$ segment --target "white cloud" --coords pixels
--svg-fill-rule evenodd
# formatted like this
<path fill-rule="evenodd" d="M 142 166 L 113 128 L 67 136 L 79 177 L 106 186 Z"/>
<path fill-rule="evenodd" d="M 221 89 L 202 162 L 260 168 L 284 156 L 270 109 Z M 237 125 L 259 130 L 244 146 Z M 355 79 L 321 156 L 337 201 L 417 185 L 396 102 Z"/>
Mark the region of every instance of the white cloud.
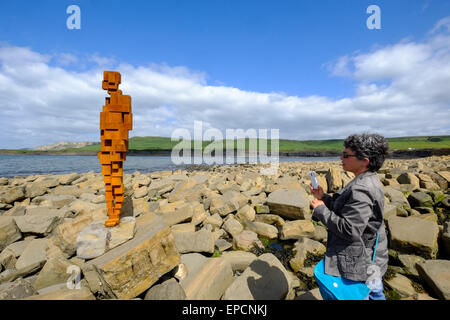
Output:
<path fill-rule="evenodd" d="M 435 25 L 432 30 L 430 30 L 429 34 L 434 34 L 439 31 L 443 29 L 447 29 L 444 31 L 450 32 L 450 15 L 449 17 L 445 17 L 439 20 Z"/>
<path fill-rule="evenodd" d="M 72 65 L 78 62 L 78 58 L 74 54 L 68 53 L 62 53 L 55 55 L 54 60 L 55 60 L 57 65 L 63 66 L 67 66 Z"/>
<path fill-rule="evenodd" d="M 402 43 L 387 47 L 368 54 L 364 54 L 353 57 L 351 62 L 354 62 L 355 71 L 353 75 L 360 80 L 366 80 L 391 79 L 397 78 L 407 74 L 413 70 L 417 70 L 430 56 L 432 53 L 432 48 L 425 44 L 418 44 L 410 42 L 406 43 Z"/>
<path fill-rule="evenodd" d="M 278 93 L 251 92 L 223 85 L 209 85 L 206 72 L 193 71 L 183 66 L 172 67 L 165 64 L 159 65 L 154 64 L 135 66 L 96 54 L 82 57 L 71 54 L 50 55 L 38 53 L 29 48 L 0 45 L 0 124 L 2 131 L 0 138 L 0 148 L 13 148 L 32 147 L 64 141 L 99 141 L 99 114 L 107 93 L 101 89 L 102 73 L 105 67 L 122 72 L 122 93 L 131 95 L 134 120 L 132 136 L 156 135 L 169 137 L 176 128 L 193 129 L 194 120 L 202 120 L 206 127 L 218 128 L 225 136 L 225 129 L 275 128 L 280 129 L 280 137 L 290 139 L 314 139 L 343 138 L 351 133 L 365 131 L 376 132 L 389 136 L 450 134 L 449 112 L 450 108 L 450 40 L 444 19 L 437 23 L 432 34 L 422 41 L 403 40 L 399 43 L 377 48 L 371 51 L 348 54 L 327 65 L 332 75 L 351 77 L 357 82 L 356 95 L 339 100 L 321 96 L 296 97 Z M 63 67 L 74 62 L 88 67 L 76 72 Z M 55 66 L 51 64 L 52 59 L 60 60 Z"/>
<path fill-rule="evenodd" d="M 351 76 L 352 72 L 349 68 L 349 64 L 351 60 L 351 59 L 348 55 L 344 55 L 346 56 L 339 57 L 335 63 L 331 63 L 329 62 L 324 64 L 325 67 L 330 71 L 331 75 L 336 76 Z"/>
<path fill-rule="evenodd" d="M 96 53 L 91 55 L 86 59 L 90 62 L 94 62 L 99 68 L 109 68 L 113 67 L 116 63 L 116 59 L 115 58 L 111 58 L 103 57 L 99 56 L 98 53 Z"/>

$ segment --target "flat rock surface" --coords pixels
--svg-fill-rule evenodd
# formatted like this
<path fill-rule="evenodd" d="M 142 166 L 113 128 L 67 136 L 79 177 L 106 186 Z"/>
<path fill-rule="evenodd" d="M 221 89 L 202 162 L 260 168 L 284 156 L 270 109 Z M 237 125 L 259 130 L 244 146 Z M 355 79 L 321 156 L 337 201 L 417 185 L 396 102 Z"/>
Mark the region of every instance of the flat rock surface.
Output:
<path fill-rule="evenodd" d="M 288 190 L 284 189 L 280 189 L 273 192 L 268 196 L 267 201 L 269 207 L 271 212 L 279 215 L 286 218 L 291 219 L 303 219 L 311 217 L 310 209 L 310 205 L 308 197 L 305 190 L 299 189 L 292 189 Z"/>
<path fill-rule="evenodd" d="M 21 255 L 17 261 L 15 265 L 16 269 L 22 269 L 34 264 L 44 262 L 47 260 L 46 252 L 47 246 L 47 239 L 43 238 L 44 239 L 35 239 L 30 242 Z"/>
<path fill-rule="evenodd" d="M 414 253 L 428 259 L 436 257 L 438 249 L 438 243 L 439 229 L 436 222 L 418 218 L 413 216 L 406 218 L 395 216 L 391 216 L 388 221 L 388 226 L 391 239 L 391 247 L 405 253 Z"/>
<path fill-rule="evenodd" d="M 417 268 L 419 272 L 420 277 L 422 277 L 434 291 L 437 296 L 441 299 L 450 300 L 450 260 L 428 260 L 426 261 L 417 263 Z"/>
<path fill-rule="evenodd" d="M 277 300 L 284 299 L 288 292 L 289 288 L 289 281 L 290 277 L 286 270 L 278 259 L 272 253 L 267 253 L 260 256 L 250 264 L 248 268 L 228 287 L 222 299 L 225 300 Z"/>
<path fill-rule="evenodd" d="M 22 238 L 22 237 L 21 233 L 16 224 L 13 217 L 5 216 L 0 216 L 0 250 L 3 250 L 3 248 L 16 241 Z"/>
<path fill-rule="evenodd" d="M 225 291 L 233 281 L 233 274 L 230 262 L 228 260 L 221 258 L 209 258 L 202 263 L 197 265 L 196 270 L 193 269 L 189 270 L 190 276 L 180 283 L 183 288 L 188 300 L 219 300 Z"/>
<path fill-rule="evenodd" d="M 145 296 L 145 300 L 186 300 L 186 295 L 183 288 L 181 286 L 174 278 L 172 278 L 162 283 L 157 285 L 156 285 L 149 289 Z"/>
<path fill-rule="evenodd" d="M 97 288 L 103 295 L 107 296 L 116 297 L 120 299 L 130 299 L 137 296 L 146 290 L 164 274 L 171 270 L 180 263 L 180 258 L 179 254 L 175 247 L 175 242 L 169 227 L 165 225 L 162 219 L 156 216 L 144 216 L 137 219 L 137 229 L 135 237 L 129 241 L 107 252 L 103 255 L 95 259 L 88 261 L 83 267 L 84 273 L 91 273 L 87 276 L 89 284 Z M 98 287 L 99 280 L 103 285 Z M 123 276 L 126 273 L 127 277 Z"/>
<path fill-rule="evenodd" d="M 202 252 L 213 253 L 214 251 L 215 241 L 213 233 L 209 231 L 203 229 L 196 232 L 177 232 L 173 234 L 177 250 L 181 253 L 196 252 Z"/>

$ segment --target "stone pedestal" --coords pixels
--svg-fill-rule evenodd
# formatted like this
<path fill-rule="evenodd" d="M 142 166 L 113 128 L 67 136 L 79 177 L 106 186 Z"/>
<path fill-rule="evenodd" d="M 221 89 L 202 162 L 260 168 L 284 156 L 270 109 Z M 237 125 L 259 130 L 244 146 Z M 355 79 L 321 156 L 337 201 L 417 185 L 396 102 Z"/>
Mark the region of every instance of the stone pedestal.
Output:
<path fill-rule="evenodd" d="M 180 263 L 180 257 L 178 252 L 170 229 L 159 216 L 152 215 L 144 215 L 136 220 L 137 229 L 135 237 L 131 240 L 107 252 L 103 255 L 86 263 L 83 268 L 83 272 L 89 284 L 91 291 L 107 298 L 130 299 L 135 297 L 142 293 L 158 280 L 161 276 L 170 271 Z"/>

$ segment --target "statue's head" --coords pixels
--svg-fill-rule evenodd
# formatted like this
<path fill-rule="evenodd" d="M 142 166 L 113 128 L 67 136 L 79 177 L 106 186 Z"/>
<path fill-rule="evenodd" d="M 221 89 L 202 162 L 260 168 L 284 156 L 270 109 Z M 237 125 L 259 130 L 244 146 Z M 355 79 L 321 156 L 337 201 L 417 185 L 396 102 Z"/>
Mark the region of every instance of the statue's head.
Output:
<path fill-rule="evenodd" d="M 113 71 L 104 71 L 104 75 L 103 79 L 102 88 L 109 91 L 109 90 L 114 91 L 118 90 L 119 85 L 121 82 L 121 75 L 119 72 Z"/>

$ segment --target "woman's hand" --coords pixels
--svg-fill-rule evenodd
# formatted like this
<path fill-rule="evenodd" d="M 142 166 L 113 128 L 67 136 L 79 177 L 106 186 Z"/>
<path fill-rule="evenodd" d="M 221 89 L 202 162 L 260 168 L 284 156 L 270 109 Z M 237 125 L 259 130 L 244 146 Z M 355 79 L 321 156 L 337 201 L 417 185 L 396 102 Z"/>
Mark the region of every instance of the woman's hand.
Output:
<path fill-rule="evenodd" d="M 314 209 L 319 206 L 321 205 L 325 205 L 325 204 L 322 200 L 314 199 L 311 203 L 311 204 L 313 208 Z"/>
<path fill-rule="evenodd" d="M 319 185 L 317 189 L 313 189 L 312 185 L 310 183 L 310 190 L 313 196 L 317 199 L 321 200 L 324 194 L 324 192 L 321 186 Z"/>

